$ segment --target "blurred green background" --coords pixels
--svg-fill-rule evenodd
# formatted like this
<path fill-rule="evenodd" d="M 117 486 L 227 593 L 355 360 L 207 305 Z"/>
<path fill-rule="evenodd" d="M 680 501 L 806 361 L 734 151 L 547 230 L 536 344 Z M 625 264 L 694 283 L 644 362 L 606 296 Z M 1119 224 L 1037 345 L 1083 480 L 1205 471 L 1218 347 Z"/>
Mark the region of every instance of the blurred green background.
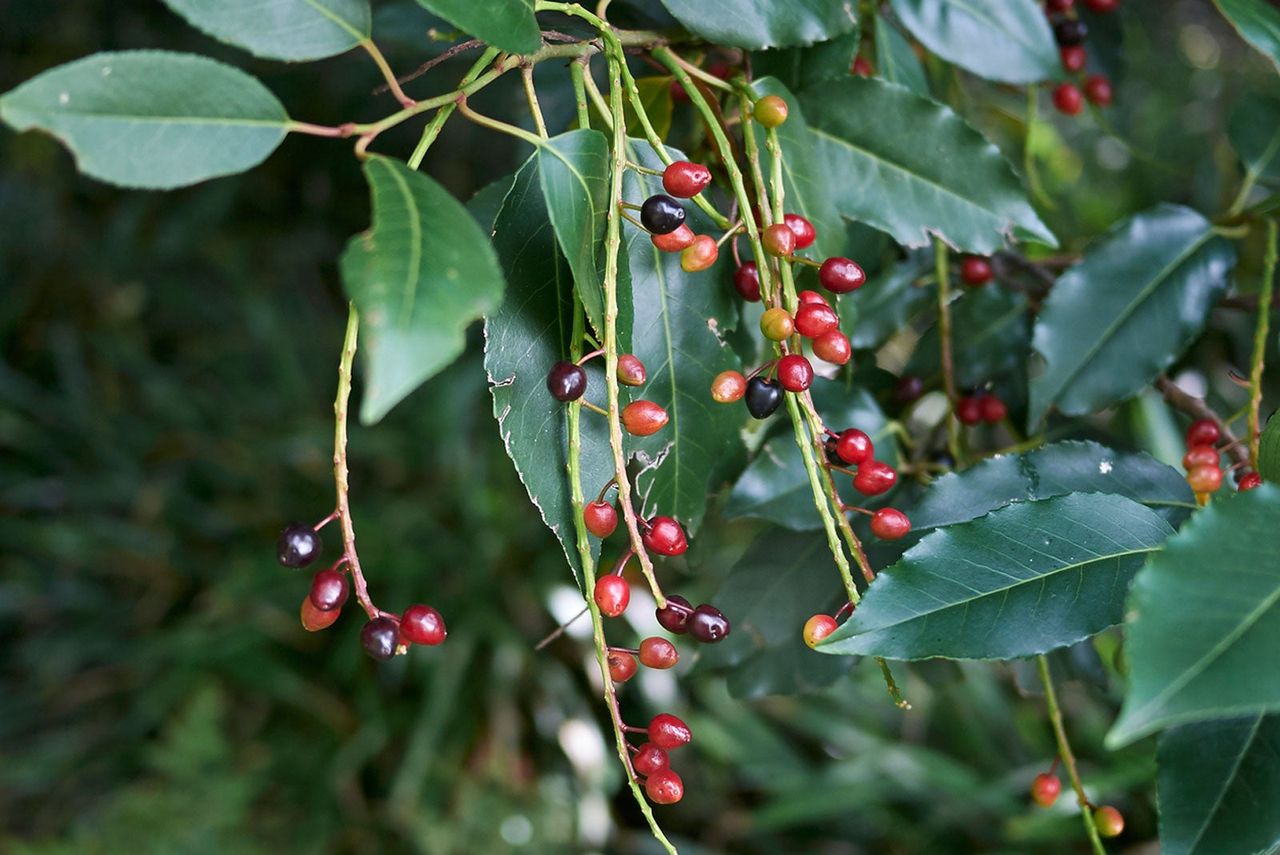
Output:
<path fill-rule="evenodd" d="M 449 643 L 378 666 L 361 653 L 354 614 L 315 636 L 301 631 L 296 614 L 308 577 L 274 564 L 274 535 L 285 521 L 320 519 L 331 509 L 332 400 L 344 307 L 334 263 L 346 239 L 368 224 L 366 189 L 347 145 L 296 137 L 251 174 L 166 194 L 121 192 L 78 177 L 66 152 L 47 138 L 0 131 L 0 850 L 22 852 L 654 852 L 613 755 L 589 645 L 568 637 L 535 654 L 533 644 L 575 608 L 572 577 L 505 457 L 491 416 L 476 327 L 466 356 L 371 429 L 352 427 L 353 504 L 362 555 L 377 600 L 388 608 L 429 601 L 447 616 Z M 740 701 L 691 658 L 672 674 L 648 674 L 625 688 L 624 709 L 634 722 L 667 708 L 687 718 L 698 738 L 680 764 L 687 798 L 657 813 L 683 851 L 785 853 L 1082 852 L 1081 826 L 1066 799 L 1053 811 L 1032 811 L 1025 788 L 1054 752 L 1039 697 L 1023 692 L 1021 667 L 936 662 L 896 669 L 914 710 L 897 711 L 867 662 L 826 692 Z M 1238 180 L 1223 126 L 1246 81 L 1271 78 L 1206 2 L 1127 2 L 1091 45 L 1118 82 L 1109 128 L 1090 118 L 1060 122 L 1042 94 L 1034 161 L 1054 208 L 1043 213 L 1070 247 L 1156 200 L 1182 201 L 1208 212 L 1221 210 Z M 328 123 L 379 116 L 388 106 L 366 57 L 351 55 L 300 67 L 257 61 L 200 36 L 156 2 L 35 3 L 0 1 L 0 92 L 49 67 L 98 50 L 158 47 L 212 54 L 256 73 L 300 119 Z M 1099 744 L 1116 706 L 1112 637 L 1057 658 L 1069 723 L 1089 782 L 1127 814 L 1126 846 L 1153 839 L 1152 744 L 1111 755 Z M 463 198 L 516 166 L 526 151 L 455 119 L 432 151 L 425 168 Z M 1022 165 L 1024 95 L 932 68 L 935 93 L 956 105 Z M 688 596 L 709 598 L 758 528 L 711 517 L 688 560 L 671 570 Z M 407 70 L 443 49 L 426 36 L 432 21 L 410 2 L 385 2 L 374 31 L 398 68 Z M 1248 332 L 1227 317 L 1188 362 L 1229 360 Z M 568 122 L 562 69 L 539 68 L 552 126 Z M 496 86 L 475 101 L 488 112 L 524 119 L 515 88 Z M 451 61 L 408 88 L 419 96 L 451 88 L 463 67 Z M 407 154 L 417 127 L 381 137 L 380 150 Z"/>

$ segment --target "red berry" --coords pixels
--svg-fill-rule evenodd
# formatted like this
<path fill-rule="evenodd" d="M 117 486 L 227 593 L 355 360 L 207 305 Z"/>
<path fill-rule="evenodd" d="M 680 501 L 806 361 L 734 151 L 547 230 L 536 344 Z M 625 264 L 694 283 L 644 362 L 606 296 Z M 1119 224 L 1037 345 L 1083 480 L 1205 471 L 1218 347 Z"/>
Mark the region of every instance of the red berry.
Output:
<path fill-rule="evenodd" d="M 1194 421 L 1188 428 L 1185 437 L 1187 446 L 1206 445 L 1215 445 L 1221 437 L 1221 433 L 1218 423 L 1212 419 L 1205 418 Z"/>
<path fill-rule="evenodd" d="M 820 293 L 810 290 L 803 290 L 797 294 L 798 305 L 803 306 L 809 304 L 817 304 L 825 306 L 829 306 L 828 302 Z"/>
<path fill-rule="evenodd" d="M 812 224 L 803 216 L 793 213 L 785 213 L 784 218 L 784 223 L 793 233 L 795 240 L 794 249 L 804 249 L 812 245 L 816 239 L 816 232 Z"/>
<path fill-rule="evenodd" d="M 812 343 L 813 352 L 816 357 L 826 362 L 837 365 L 847 364 L 851 358 L 852 352 L 851 342 L 847 336 L 839 330 L 831 330 L 815 338 Z"/>
<path fill-rule="evenodd" d="M 1113 100 L 1113 91 L 1112 86 L 1108 78 L 1102 75 L 1092 75 L 1085 81 L 1084 90 L 1086 98 L 1092 103 L 1101 107 L 1111 106 Z"/>
<path fill-rule="evenodd" d="M 870 526 L 873 533 L 878 537 L 885 540 L 897 540 L 907 535 L 911 529 L 910 519 L 901 511 L 891 508 L 884 508 L 879 510 L 873 515 Z"/>
<path fill-rule="evenodd" d="M 1189 471 L 1197 466 L 1219 466 L 1220 459 L 1218 451 L 1211 445 L 1198 445 L 1190 448 L 1184 456 L 1182 463 L 1185 469 Z"/>
<path fill-rule="evenodd" d="M 663 713 L 653 717 L 648 725 L 647 730 L 650 742 L 656 746 L 666 751 L 672 751 L 690 743 L 692 738 L 691 730 L 682 720 L 671 714 Z"/>
<path fill-rule="evenodd" d="M 852 68 L 853 74 L 864 78 L 872 76 L 873 70 L 869 62 L 864 58 L 860 56 L 854 59 Z"/>
<path fill-rule="evenodd" d="M 760 282 L 758 268 L 755 262 L 748 261 L 743 263 L 735 272 L 733 279 L 735 289 L 744 300 L 751 302 L 758 302 L 761 298 Z"/>
<path fill-rule="evenodd" d="M 1057 109 L 1064 114 L 1072 116 L 1077 115 L 1082 111 L 1084 102 L 1083 95 L 1078 87 L 1070 83 L 1063 83 L 1055 88 L 1053 94 L 1053 101 Z"/>
<path fill-rule="evenodd" d="M 917 375 L 902 375 L 895 384 L 894 397 L 899 403 L 908 404 L 920 398 L 924 391 L 924 381 Z"/>
<path fill-rule="evenodd" d="M 993 278 L 994 273 L 989 260 L 978 256 L 967 256 L 962 260 L 960 270 L 961 278 L 965 284 L 972 286 L 980 286 L 985 284 Z"/>
<path fill-rule="evenodd" d="M 1255 489 L 1261 486 L 1263 481 L 1258 472 L 1249 471 L 1242 474 L 1238 481 L 1238 491 L 1243 492 Z"/>
<path fill-rule="evenodd" d="M 729 370 L 721 373 L 714 378 L 711 388 L 712 398 L 719 403 L 731 403 L 740 400 L 745 393 L 747 384 L 745 377 L 738 371 Z"/>
<path fill-rule="evenodd" d="M 303 598 L 300 613 L 301 623 L 305 630 L 312 632 L 322 630 L 333 624 L 341 614 L 341 609 L 336 608 L 328 611 L 317 609 L 308 596 Z"/>
<path fill-rule="evenodd" d="M 436 609 L 426 605 L 416 604 L 406 609 L 402 616 L 400 626 L 400 637 L 402 642 L 431 646 L 441 644 L 447 638 L 447 630 L 442 617 Z"/>
<path fill-rule="evenodd" d="M 684 553 L 688 547 L 686 536 L 680 525 L 674 518 L 667 516 L 659 516 L 652 519 L 649 527 L 642 535 L 643 542 L 648 550 L 666 556 L 676 556 Z"/>
<path fill-rule="evenodd" d="M 669 769 L 661 769 L 647 777 L 645 783 L 645 789 L 647 797 L 656 804 L 663 805 L 675 804 L 681 800 L 683 795 L 683 783 L 678 774 Z"/>
<path fill-rule="evenodd" d="M 618 357 L 618 366 L 617 370 L 619 382 L 625 385 L 635 387 L 645 384 L 647 374 L 643 362 L 635 356 L 630 354 L 625 354 Z"/>
<path fill-rule="evenodd" d="M 679 659 L 678 652 L 672 643 L 660 637 L 650 637 L 643 640 L 639 647 L 639 659 L 641 664 L 649 668 L 661 670 L 669 669 L 678 663 Z"/>
<path fill-rule="evenodd" d="M 616 651 L 610 650 L 607 655 L 607 663 L 611 679 L 616 683 L 625 683 L 638 671 L 638 663 L 635 656 L 625 651 Z"/>
<path fill-rule="evenodd" d="M 859 466 L 856 474 L 853 479 L 853 484 L 856 490 L 865 495 L 879 495 L 888 491 L 893 487 L 897 479 L 897 473 L 892 467 L 882 461 L 870 460 Z"/>
<path fill-rule="evenodd" d="M 1033 780 L 1030 790 L 1032 800 L 1038 805 L 1045 808 L 1049 808 L 1056 802 L 1061 790 L 1061 781 L 1057 776 L 1047 773 L 1041 773 Z"/>
<path fill-rule="evenodd" d="M 814 372 L 811 364 L 807 358 L 798 354 L 790 354 L 781 358 L 777 365 L 777 379 L 784 389 L 797 393 L 807 390 L 812 384 L 814 377 Z"/>
<path fill-rule="evenodd" d="M 1004 421 L 1008 414 L 1007 407 L 1001 399 L 994 395 L 984 395 L 979 400 L 979 409 L 982 420 L 990 424 L 997 424 Z"/>
<path fill-rule="evenodd" d="M 760 328 L 763 335 L 773 341 L 781 341 L 791 336 L 795 330 L 793 317 L 785 310 L 779 307 L 773 307 L 763 313 L 760 320 Z"/>
<path fill-rule="evenodd" d="M 348 598 L 349 586 L 346 574 L 332 569 L 327 569 L 316 572 L 309 594 L 309 598 L 314 606 L 320 611 L 329 611 L 341 608 Z"/>
<path fill-rule="evenodd" d="M 669 756 L 666 751 L 650 743 L 644 743 L 633 757 L 632 764 L 637 773 L 648 776 L 669 767 Z"/>
<path fill-rule="evenodd" d="M 822 286 L 833 293 L 849 293 L 860 287 L 866 280 L 865 272 L 857 263 L 850 259 L 842 257 L 831 257 L 824 261 L 819 271 L 819 279 Z"/>
<path fill-rule="evenodd" d="M 662 184 L 667 193 L 673 196 L 683 198 L 690 198 L 697 195 L 711 183 L 712 177 L 710 170 L 706 166 L 686 161 L 676 161 L 667 166 L 663 174 Z"/>
<path fill-rule="evenodd" d="M 837 624 L 833 617 L 823 614 L 817 614 L 809 618 L 803 626 L 803 639 L 807 646 L 814 648 L 823 639 L 836 630 Z"/>
<path fill-rule="evenodd" d="M 664 234 L 651 234 L 651 241 L 654 246 L 661 251 L 670 253 L 679 252 L 691 246 L 695 240 L 695 234 L 686 224 L 682 224 L 674 231 Z"/>
<path fill-rule="evenodd" d="M 1084 5 L 1094 12 L 1104 14 L 1113 12 L 1118 7 L 1120 0 L 1084 0 Z"/>
<path fill-rule="evenodd" d="M 1094 812 L 1094 822 L 1100 835 L 1107 838 L 1112 838 L 1120 835 L 1124 827 L 1124 819 L 1121 813 L 1115 808 L 1111 806 L 1100 806 Z"/>
<path fill-rule="evenodd" d="M 1217 464 L 1196 466 L 1188 472 L 1186 479 L 1192 490 L 1197 493 L 1211 493 L 1217 491 L 1221 486 L 1223 478 L 1223 472 Z"/>
<path fill-rule="evenodd" d="M 795 331 L 807 338 L 815 338 L 838 327 L 839 321 L 838 314 L 827 304 L 805 303 L 799 306 L 794 317 L 794 323 Z"/>
<path fill-rule="evenodd" d="M 775 224 L 767 227 L 764 231 L 761 239 L 764 251 L 770 255 L 780 257 L 790 256 L 796 248 L 796 237 L 792 230 L 785 224 Z"/>
<path fill-rule="evenodd" d="M 681 268 L 687 272 L 699 272 L 712 266 L 718 258 L 718 245 L 714 239 L 706 235 L 697 235 L 692 243 L 681 252 Z"/>
<path fill-rule="evenodd" d="M 840 459 L 850 465 L 857 466 L 872 460 L 874 453 L 874 446 L 870 437 L 864 432 L 854 427 L 841 432 L 837 439 L 836 452 Z"/>
<path fill-rule="evenodd" d="M 766 128 L 773 128 L 779 126 L 785 122 L 789 113 L 787 103 L 781 98 L 774 95 L 767 95 L 756 102 L 753 112 L 755 120 Z"/>
<path fill-rule="evenodd" d="M 600 538 L 607 538 L 615 531 L 618 521 L 618 515 L 613 505 L 606 501 L 599 500 L 591 502 L 584 507 L 583 514 L 584 525 L 590 533 Z"/>
<path fill-rule="evenodd" d="M 629 603 L 630 593 L 630 588 L 625 579 L 618 575 L 611 574 L 599 577 L 594 587 L 593 598 L 601 613 L 608 617 L 618 617 L 624 613 Z"/>
<path fill-rule="evenodd" d="M 966 425 L 974 425 L 979 423 L 982 419 L 982 415 L 981 404 L 978 398 L 970 396 L 965 396 L 958 401 L 955 407 L 955 414 L 957 419 Z"/>
<path fill-rule="evenodd" d="M 660 430 L 667 424 L 669 417 L 665 409 L 650 401 L 640 400 L 631 403 L 624 407 L 620 415 L 623 426 L 630 434 L 638 436 L 649 436 Z"/>
<path fill-rule="evenodd" d="M 1087 60 L 1087 53 L 1085 48 L 1081 45 L 1070 45 L 1059 48 L 1061 62 L 1065 70 L 1073 73 L 1078 72 L 1085 67 Z"/>

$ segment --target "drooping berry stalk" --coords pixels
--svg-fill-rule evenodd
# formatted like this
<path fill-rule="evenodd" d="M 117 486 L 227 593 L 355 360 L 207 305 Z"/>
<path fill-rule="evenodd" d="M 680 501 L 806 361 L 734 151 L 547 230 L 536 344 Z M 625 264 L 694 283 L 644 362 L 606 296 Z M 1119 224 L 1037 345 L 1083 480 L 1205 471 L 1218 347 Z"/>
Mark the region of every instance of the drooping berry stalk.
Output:
<path fill-rule="evenodd" d="M 941 368 L 944 390 L 947 400 L 947 412 L 946 419 L 949 451 L 955 461 L 961 462 L 960 432 L 956 414 L 958 397 L 954 378 L 948 260 L 948 251 L 944 242 L 935 236 L 935 274 L 937 281 L 937 305 Z"/>
<path fill-rule="evenodd" d="M 1062 716 L 1046 656 L 1040 654 L 1037 658 L 1038 671 L 1044 690 L 1047 709 L 1058 747 L 1059 754 L 1077 798 L 1083 821 L 1095 855 L 1106 855 L 1106 851 L 1099 836 L 1090 804 L 1080 779 L 1075 758 L 1066 734 Z"/>
<path fill-rule="evenodd" d="M 1276 219 L 1268 219 L 1266 223 L 1267 241 L 1261 290 L 1259 297 L 1258 311 L 1250 373 L 1250 396 L 1248 426 L 1248 445 L 1251 464 L 1256 471 L 1258 464 L 1261 425 L 1260 414 L 1262 391 L 1261 385 L 1268 332 L 1273 290 L 1273 282 L 1276 273 L 1278 244 Z"/>

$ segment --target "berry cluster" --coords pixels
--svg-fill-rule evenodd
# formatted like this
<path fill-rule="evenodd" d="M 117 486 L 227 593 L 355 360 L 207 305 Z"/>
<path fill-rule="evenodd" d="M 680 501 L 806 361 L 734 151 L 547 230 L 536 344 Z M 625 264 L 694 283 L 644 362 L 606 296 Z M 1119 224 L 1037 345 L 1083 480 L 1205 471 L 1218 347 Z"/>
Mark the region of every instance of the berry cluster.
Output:
<path fill-rule="evenodd" d="M 1034 778 L 1030 788 L 1031 800 L 1040 807 L 1049 808 L 1055 804 L 1061 792 L 1062 786 L 1061 780 L 1052 770 L 1039 774 Z M 1087 805 L 1093 812 L 1092 818 L 1099 835 L 1106 838 L 1114 838 L 1122 833 L 1124 826 L 1124 818 L 1118 809 L 1109 805 L 1097 806 Z M 1056 769 L 1057 763 L 1056 759 L 1053 765 Z"/>
<path fill-rule="evenodd" d="M 602 349 L 583 356 L 577 363 L 563 361 L 555 363 L 548 373 L 546 383 L 549 391 L 556 400 L 566 403 L 582 399 L 587 387 L 587 375 L 583 365 L 591 359 L 604 353 Z M 658 432 L 668 423 L 669 416 L 665 409 L 651 400 L 635 400 L 621 409 L 620 418 L 623 428 L 633 435 L 648 436 Z M 624 385 L 635 387 L 643 385 L 648 377 L 643 361 L 631 354 L 624 354 L 618 357 L 617 379 Z"/>
<path fill-rule="evenodd" d="M 1187 449 L 1182 462 L 1187 473 L 1186 478 L 1189 485 L 1202 502 L 1222 486 L 1224 475 L 1220 463 L 1220 453 L 1217 445 L 1222 438 L 1222 432 L 1217 421 L 1210 418 L 1203 418 L 1193 422 L 1188 428 L 1185 437 Z M 1242 470 L 1237 479 L 1238 491 L 1247 491 L 1262 485 L 1260 474 L 1251 470 Z"/>
<path fill-rule="evenodd" d="M 956 403 L 955 410 L 956 418 L 963 424 L 971 426 L 984 422 L 990 424 L 999 424 L 1007 418 L 1008 412 L 1006 405 L 996 394 L 983 390 L 960 397 Z"/>
<path fill-rule="evenodd" d="M 1053 34 L 1058 45 L 1062 64 L 1065 70 L 1075 75 L 1083 83 L 1063 82 L 1054 89 L 1053 100 L 1057 109 L 1067 115 L 1078 115 L 1083 109 L 1085 100 L 1099 107 L 1109 106 L 1113 100 L 1113 90 L 1110 80 L 1102 74 L 1084 75 L 1083 71 L 1087 62 L 1087 55 L 1084 44 L 1088 34 L 1088 27 L 1075 8 L 1075 0 L 1046 0 L 1045 10 L 1053 22 Z M 1120 0 L 1083 0 L 1083 4 L 1093 12 L 1104 14 L 1114 12 Z"/>

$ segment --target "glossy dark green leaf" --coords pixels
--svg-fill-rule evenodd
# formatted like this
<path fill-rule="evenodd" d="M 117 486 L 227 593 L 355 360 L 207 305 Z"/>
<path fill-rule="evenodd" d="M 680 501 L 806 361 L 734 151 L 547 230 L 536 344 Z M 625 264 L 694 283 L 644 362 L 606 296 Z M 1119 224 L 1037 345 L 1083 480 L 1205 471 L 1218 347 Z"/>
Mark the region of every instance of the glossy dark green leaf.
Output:
<path fill-rule="evenodd" d="M 761 51 L 752 55 L 752 70 L 757 77 L 775 77 L 792 91 L 798 91 L 849 76 L 859 45 L 859 32 L 856 26 L 852 31 L 829 41 L 822 42 L 812 46 Z"/>
<path fill-rule="evenodd" d="M 932 265 L 932 253 L 920 252 L 911 255 L 869 279 L 859 290 L 841 300 L 841 325 L 855 349 L 872 349 L 878 347 L 894 334 L 902 330 L 919 311 L 933 302 L 933 289 L 920 284 L 920 280 L 928 273 Z M 845 305 L 851 305 L 855 312 L 844 311 Z"/>
<path fill-rule="evenodd" d="M 1179 357 L 1203 329 L 1213 305 L 1225 291 L 1236 256 L 1229 242 L 1214 234 L 1212 224 L 1197 212 L 1180 206 L 1161 205 L 1121 223 L 1087 250 L 1084 259 L 1058 278 L 1035 323 L 1033 345 L 1047 365 L 1031 382 L 1030 423 L 1036 425 L 1053 405 L 1066 415 L 1085 415 L 1120 402 L 1141 390 Z"/>
<path fill-rule="evenodd" d="M 1263 430 L 1260 438 L 1258 468 L 1259 473 L 1264 480 L 1280 483 L 1280 419 L 1273 415 L 1268 421 Z"/>
<path fill-rule="evenodd" d="M 528 54 L 537 51 L 541 45 L 540 29 L 534 14 L 534 3 L 530 0 L 501 0 L 497 2 L 477 2 L 473 0 L 416 0 L 420 5 L 467 33 L 490 45 L 513 54 Z"/>
<path fill-rule="evenodd" d="M 454 360 L 465 347 L 465 328 L 501 303 L 504 280 L 488 237 L 464 207 L 435 181 L 397 160 L 373 155 L 365 160 L 364 170 L 372 195 L 373 222 L 370 231 L 352 238 L 340 262 L 345 289 L 360 313 L 365 384 L 360 417 L 364 423 L 375 423 L 418 386 Z"/>
<path fill-rule="evenodd" d="M 1142 452 L 1120 452 L 1092 442 L 1068 441 L 1053 444 L 1019 455 L 1001 455 L 984 460 L 964 471 L 945 474 L 933 482 L 917 504 L 908 510 L 915 532 L 966 522 L 1015 501 L 1036 501 L 1075 492 L 1116 494 L 1148 506 L 1172 525 L 1179 525 L 1196 506 L 1194 496 L 1181 472 Z"/>
<path fill-rule="evenodd" d="M 963 292 L 951 305 L 953 332 L 952 345 L 956 382 L 961 388 L 979 386 L 990 380 L 1002 378 L 1018 370 L 1025 361 L 1030 348 L 1031 324 L 1027 298 L 1023 295 L 995 286 Z M 941 377 L 939 335 L 935 325 L 921 339 L 906 368 L 906 373 L 919 375 L 932 385 Z"/>
<path fill-rule="evenodd" d="M 1246 41 L 1265 56 L 1280 70 L 1280 12 L 1266 0 L 1213 0 L 1218 8 Z"/>
<path fill-rule="evenodd" d="M 545 385 L 547 368 L 568 356 L 573 322 L 573 283 L 570 269 L 558 251 L 553 229 L 547 216 L 535 159 L 522 166 L 496 220 L 493 241 L 509 282 L 507 299 L 485 319 L 485 365 L 494 401 L 494 412 L 503 442 L 529 497 L 561 544 L 574 573 L 581 573 L 567 471 L 568 437 L 565 405 L 552 398 Z M 584 411 L 581 420 L 581 473 L 585 491 L 595 490 L 612 476 L 613 466 L 606 421 Z M 588 397 L 598 397 L 605 382 L 596 362 L 588 369 Z M 594 552 L 599 550 L 598 540 L 591 539 Z"/>
<path fill-rule="evenodd" d="M 1058 51 L 1043 8 L 1034 0 L 891 0 L 892 8 L 908 30 L 931 51 L 946 60 L 984 78 L 1007 83 L 1031 83 L 1057 77 L 1060 72 Z"/>
<path fill-rule="evenodd" d="M 1256 179 L 1275 181 L 1280 179 L 1280 101 L 1254 93 L 1247 93 L 1233 110 L 1229 125 L 1230 139 L 1250 175 Z"/>
<path fill-rule="evenodd" d="M 875 71 L 877 76 L 889 82 L 904 86 L 918 95 L 927 97 L 930 93 L 927 79 L 923 68 L 910 43 L 887 18 L 881 17 L 877 22 L 875 33 L 876 64 Z"/>
<path fill-rule="evenodd" d="M 1157 549 L 1173 531 L 1166 522 L 1152 511 L 1122 496 L 1074 493 L 1035 502 L 1016 502 L 973 521 L 934 531 L 875 579 L 851 617 L 819 649 L 827 653 L 875 655 L 893 659 L 951 658 L 964 659 L 1008 659 L 1034 655 L 1075 643 L 1120 622 L 1130 580 L 1148 554 Z"/>
<path fill-rule="evenodd" d="M 257 0 L 163 0 L 171 9 L 197 28 L 216 39 L 242 48 L 257 56 L 288 61 L 314 60 L 345 52 L 371 36 L 371 11 L 367 0 Z"/>
<path fill-rule="evenodd" d="M 130 51 L 98 54 L 49 70 L 0 97 L 0 118 L 20 132 L 34 128 L 51 133 L 68 147 L 82 173 L 110 183 L 132 188 L 169 189 L 247 170 L 264 161 L 284 139 L 289 122 L 283 106 L 258 80 L 235 68 L 200 56 L 159 51 Z"/>
<path fill-rule="evenodd" d="M 722 0 L 712 3 L 705 0 L 662 0 L 662 4 L 689 31 L 711 43 L 755 50 L 801 46 L 829 40 L 852 30 L 857 24 L 854 6 L 849 0 L 793 0 L 784 4 L 771 0 Z"/>
<path fill-rule="evenodd" d="M 1158 794 L 1161 850 L 1164 855 L 1210 855 L 1273 852 L 1280 844 L 1280 715 L 1254 715 L 1237 718 L 1212 720 L 1170 729 L 1161 736 L 1158 749 Z"/>
<path fill-rule="evenodd" d="M 1280 644 L 1280 550 L 1276 550 L 1276 534 L 1280 529 L 1280 486 L 1265 484 L 1255 490 L 1218 497 L 1186 523 L 1160 554 L 1152 557 L 1134 585 L 1127 621 L 1129 684 L 1122 712 L 1108 737 L 1108 745 L 1119 746 L 1166 727 L 1203 720 L 1280 710 L 1280 675 L 1272 660 Z"/>

